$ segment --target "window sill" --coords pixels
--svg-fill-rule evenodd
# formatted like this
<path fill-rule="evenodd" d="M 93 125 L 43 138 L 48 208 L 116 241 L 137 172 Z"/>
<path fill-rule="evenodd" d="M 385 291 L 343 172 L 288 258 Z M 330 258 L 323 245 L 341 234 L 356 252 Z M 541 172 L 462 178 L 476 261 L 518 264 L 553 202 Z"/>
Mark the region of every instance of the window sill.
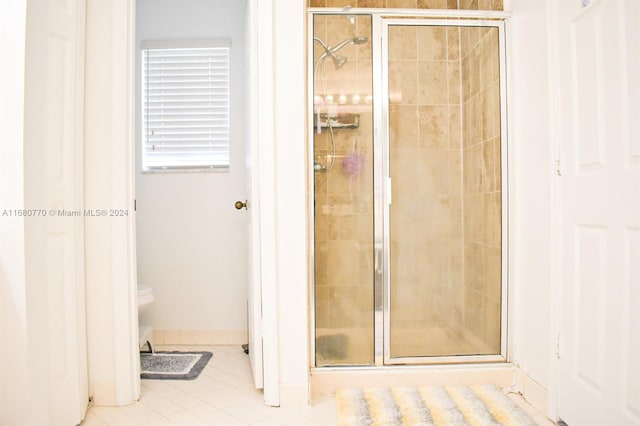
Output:
<path fill-rule="evenodd" d="M 230 170 L 229 166 L 215 166 L 217 167 L 196 168 L 186 167 L 182 168 L 178 167 L 164 168 L 160 168 L 142 169 L 142 174 L 175 174 L 208 173 L 228 173 Z"/>

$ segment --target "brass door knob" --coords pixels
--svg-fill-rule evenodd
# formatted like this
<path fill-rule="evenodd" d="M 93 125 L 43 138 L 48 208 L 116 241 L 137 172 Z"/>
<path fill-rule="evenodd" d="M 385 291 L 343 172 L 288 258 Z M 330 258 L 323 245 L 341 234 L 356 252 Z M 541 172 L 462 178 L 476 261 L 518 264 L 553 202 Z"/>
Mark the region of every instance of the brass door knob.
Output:
<path fill-rule="evenodd" d="M 244 202 L 240 201 L 236 201 L 235 204 L 235 208 L 239 210 L 243 208 L 247 209 L 247 204 L 246 199 Z"/>

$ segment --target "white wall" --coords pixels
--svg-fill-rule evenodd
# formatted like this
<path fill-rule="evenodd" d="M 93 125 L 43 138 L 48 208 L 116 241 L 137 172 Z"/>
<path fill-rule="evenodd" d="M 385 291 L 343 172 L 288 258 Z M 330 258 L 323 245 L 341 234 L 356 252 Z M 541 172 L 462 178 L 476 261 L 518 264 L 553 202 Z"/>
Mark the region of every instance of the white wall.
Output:
<path fill-rule="evenodd" d="M 274 66 L 275 150 L 276 230 L 279 321 L 280 377 L 281 404 L 288 405 L 306 403 L 308 388 L 310 331 L 309 324 L 309 303 L 307 223 L 310 214 L 307 210 L 307 175 L 308 171 L 306 125 L 306 27 L 305 2 L 297 0 L 275 0 L 274 5 Z"/>
<path fill-rule="evenodd" d="M 555 210 L 553 186 L 555 153 L 552 140 L 552 117 L 550 109 L 550 90 L 549 69 L 550 59 L 547 40 L 549 28 L 545 0 L 511 0 L 510 5 L 513 15 L 509 29 L 511 46 L 509 61 L 511 69 L 510 94 L 510 146 L 515 152 L 515 162 L 513 166 L 514 190 L 511 196 L 515 198 L 515 256 L 512 288 L 515 293 L 514 305 L 509 308 L 513 311 L 514 322 L 513 339 L 514 361 L 534 383 L 526 380 L 519 384 L 522 388 L 529 384 L 532 398 L 544 398 L 540 391 L 548 391 L 551 385 L 552 360 L 552 284 L 554 279 L 552 262 L 554 251 L 552 228 Z"/>
<path fill-rule="evenodd" d="M 0 352 L 0 376 L 2 380 L 0 387 L 0 424 L 7 425 L 28 424 L 29 395 L 28 390 L 28 345 L 25 277 L 24 222 L 22 218 L 2 216 L 3 209 L 21 209 L 24 205 L 24 182 L 23 147 L 26 11 L 26 0 L 16 0 L 3 5 L 0 15 L 0 49 L 5 57 L 0 72 L 0 125 L 3 135 L 0 144 L 0 185 L 0 339 L 3 348 Z"/>
<path fill-rule="evenodd" d="M 183 330 L 236 331 L 235 335 L 244 338 L 246 327 L 247 274 L 246 267 L 246 211 L 237 212 L 233 207 L 235 200 L 245 200 L 245 151 L 244 147 L 245 121 L 245 52 L 246 2 L 230 0 L 137 0 L 136 57 L 136 86 L 140 88 L 140 41 L 146 40 L 231 38 L 231 167 L 229 173 L 141 173 L 140 156 L 140 102 L 139 89 L 136 101 L 136 134 L 137 264 L 139 281 L 154 288 L 155 302 L 141 315 L 140 322 L 161 330 Z M 164 337 L 177 343 L 176 339 L 198 339 L 194 334 L 178 336 L 173 333 Z M 231 269 L 231 264 L 240 266 Z"/>

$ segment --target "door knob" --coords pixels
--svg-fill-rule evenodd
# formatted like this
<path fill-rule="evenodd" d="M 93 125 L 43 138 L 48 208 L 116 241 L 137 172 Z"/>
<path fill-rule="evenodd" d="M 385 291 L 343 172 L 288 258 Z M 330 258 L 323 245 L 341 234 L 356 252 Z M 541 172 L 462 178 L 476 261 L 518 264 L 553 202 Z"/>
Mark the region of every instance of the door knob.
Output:
<path fill-rule="evenodd" d="M 239 210 L 243 208 L 247 209 L 247 201 L 245 200 L 244 202 L 240 201 L 236 201 L 235 204 L 235 208 Z"/>

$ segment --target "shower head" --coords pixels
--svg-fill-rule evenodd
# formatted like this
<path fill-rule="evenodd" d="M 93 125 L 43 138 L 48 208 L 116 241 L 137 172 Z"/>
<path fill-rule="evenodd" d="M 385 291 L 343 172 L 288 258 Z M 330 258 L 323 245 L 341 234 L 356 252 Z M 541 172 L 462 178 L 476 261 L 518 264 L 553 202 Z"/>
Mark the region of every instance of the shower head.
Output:
<path fill-rule="evenodd" d="M 347 61 L 346 57 L 337 55 L 336 53 L 345 46 L 349 44 L 354 44 L 358 45 L 366 43 L 369 39 L 365 36 L 358 36 L 351 38 L 347 39 L 341 42 L 334 47 L 329 46 L 325 43 L 318 37 L 314 37 L 314 40 L 320 43 L 325 50 L 325 51 L 317 60 L 326 59 L 327 57 L 331 57 L 335 67 L 337 69 L 341 68 Z"/>
<path fill-rule="evenodd" d="M 347 58 L 343 56 L 340 56 L 333 54 L 331 56 L 335 67 L 336 69 L 340 69 L 347 61 Z"/>
<path fill-rule="evenodd" d="M 353 44 L 360 45 L 366 43 L 369 39 L 365 36 L 355 36 L 357 37 L 350 38 L 343 41 L 332 48 L 329 48 L 334 54 L 345 46 L 349 44 Z"/>

